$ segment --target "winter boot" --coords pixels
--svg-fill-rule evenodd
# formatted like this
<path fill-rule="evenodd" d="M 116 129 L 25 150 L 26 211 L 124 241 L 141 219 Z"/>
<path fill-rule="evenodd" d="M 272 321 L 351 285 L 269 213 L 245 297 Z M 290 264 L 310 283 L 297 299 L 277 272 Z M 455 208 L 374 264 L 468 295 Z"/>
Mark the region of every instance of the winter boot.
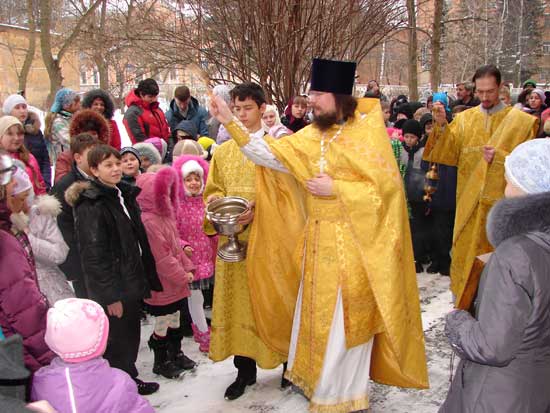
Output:
<path fill-rule="evenodd" d="M 202 352 L 207 353 L 209 352 L 210 342 L 210 327 L 206 332 L 202 333 L 200 333 L 201 335 L 199 345 L 199 350 Z"/>
<path fill-rule="evenodd" d="M 153 372 L 169 379 L 179 378 L 184 369 L 176 365 L 169 356 L 169 342 L 167 337 L 160 337 L 152 335 L 148 342 L 149 348 L 154 351 L 154 361 Z"/>
<path fill-rule="evenodd" d="M 159 390 L 159 384 L 155 382 L 145 382 L 137 378 L 133 378 L 133 379 L 136 383 L 138 391 L 138 394 L 143 395 L 149 395 L 154 393 Z"/>
<path fill-rule="evenodd" d="M 174 362 L 177 367 L 186 370 L 191 370 L 195 368 L 197 364 L 192 360 L 186 356 L 184 354 L 181 349 L 181 343 L 183 338 L 183 334 L 177 329 L 169 329 L 167 334 L 168 342 L 168 351 L 169 359 Z"/>
<path fill-rule="evenodd" d="M 195 342 L 200 344 L 202 340 L 202 334 L 198 327 L 193 323 L 191 325 L 193 333 L 194 340 Z"/>

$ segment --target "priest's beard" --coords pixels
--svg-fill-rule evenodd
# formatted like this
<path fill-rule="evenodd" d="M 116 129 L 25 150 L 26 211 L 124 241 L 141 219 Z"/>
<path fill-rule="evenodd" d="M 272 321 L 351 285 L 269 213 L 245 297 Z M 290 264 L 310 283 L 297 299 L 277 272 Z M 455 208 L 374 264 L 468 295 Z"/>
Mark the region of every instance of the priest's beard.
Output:
<path fill-rule="evenodd" d="M 340 120 L 339 115 L 335 112 L 326 113 L 316 116 L 314 116 L 312 124 L 321 131 L 325 131 L 331 128 L 335 124 L 337 124 Z"/>

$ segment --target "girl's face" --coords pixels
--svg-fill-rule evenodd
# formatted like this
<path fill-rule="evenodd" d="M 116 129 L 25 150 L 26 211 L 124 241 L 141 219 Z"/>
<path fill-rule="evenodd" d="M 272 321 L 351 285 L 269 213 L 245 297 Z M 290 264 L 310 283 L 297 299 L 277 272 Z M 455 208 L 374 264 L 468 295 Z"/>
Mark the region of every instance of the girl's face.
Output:
<path fill-rule="evenodd" d="M 92 101 L 91 109 L 98 112 L 98 113 L 103 114 L 105 111 L 105 104 L 102 98 L 95 98 L 93 102 Z"/>
<path fill-rule="evenodd" d="M 8 196 L 7 201 L 8 207 L 12 213 L 28 212 L 27 199 L 30 194 L 30 189 L 20 193 L 16 195 Z"/>
<path fill-rule="evenodd" d="M 104 160 L 96 167 L 89 168 L 93 175 L 106 185 L 111 186 L 116 186 L 120 181 L 122 177 L 122 168 L 121 166 L 122 162 L 116 156 L 112 155 Z"/>
<path fill-rule="evenodd" d="M 13 125 L 5 132 L 0 139 L 0 147 L 9 152 L 17 152 L 23 144 L 24 140 L 24 135 L 23 128 L 18 125 Z"/>
<path fill-rule="evenodd" d="M 542 101 L 537 93 L 532 92 L 529 97 L 528 103 L 530 108 L 534 110 L 538 110 L 542 105 Z"/>
<path fill-rule="evenodd" d="M 184 180 L 184 185 L 187 190 L 192 196 L 196 196 L 200 194 L 201 190 L 202 184 L 200 176 L 194 173 L 190 173 Z"/>
<path fill-rule="evenodd" d="M 415 135 L 411 133 L 405 133 L 404 136 L 404 140 L 407 146 L 412 148 L 418 144 L 419 138 Z"/>
<path fill-rule="evenodd" d="M 391 112 L 389 108 L 385 108 L 383 112 L 384 121 L 387 122 L 389 121 L 391 114 Z"/>
<path fill-rule="evenodd" d="M 149 158 L 145 156 L 141 156 L 141 163 L 142 169 L 143 171 L 147 171 L 148 168 L 153 164 L 149 159 Z"/>
<path fill-rule="evenodd" d="M 136 177 L 139 173 L 139 163 L 137 159 L 133 154 L 129 153 L 125 153 L 122 157 L 121 162 L 122 162 L 121 166 L 123 174 L 127 176 Z"/>
<path fill-rule="evenodd" d="M 293 103 L 291 110 L 293 118 L 300 119 L 304 117 L 307 110 L 307 106 L 306 104 L 298 103 Z"/>
<path fill-rule="evenodd" d="M 262 117 L 262 119 L 266 125 L 267 126 L 270 128 L 274 126 L 276 123 L 276 116 L 274 112 L 270 111 L 271 112 L 265 112 Z"/>
<path fill-rule="evenodd" d="M 28 116 L 28 109 L 27 104 L 23 103 L 20 103 L 14 107 L 10 113 L 10 115 L 11 115 L 15 117 L 21 122 L 25 122 Z"/>

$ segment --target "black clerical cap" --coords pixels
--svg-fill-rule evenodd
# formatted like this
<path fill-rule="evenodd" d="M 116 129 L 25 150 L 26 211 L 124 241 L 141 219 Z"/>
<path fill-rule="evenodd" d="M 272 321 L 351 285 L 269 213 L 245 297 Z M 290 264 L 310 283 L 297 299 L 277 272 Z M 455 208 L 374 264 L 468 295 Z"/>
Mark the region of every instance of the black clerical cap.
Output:
<path fill-rule="evenodd" d="M 338 61 L 314 58 L 312 63 L 311 82 L 310 90 L 315 91 L 347 95 L 352 95 L 355 79 L 356 63 L 352 62 Z"/>

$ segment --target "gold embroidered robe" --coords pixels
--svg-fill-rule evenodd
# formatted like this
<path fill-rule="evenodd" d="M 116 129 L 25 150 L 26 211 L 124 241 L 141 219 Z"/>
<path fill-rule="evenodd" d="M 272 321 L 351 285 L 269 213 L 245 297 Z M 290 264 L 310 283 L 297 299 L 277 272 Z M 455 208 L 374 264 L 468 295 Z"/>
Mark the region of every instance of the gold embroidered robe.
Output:
<path fill-rule="evenodd" d="M 277 353 L 269 348 L 259 336 L 251 307 L 251 292 L 249 288 L 246 266 L 247 261 L 228 263 L 217 258 L 216 265 L 216 277 L 212 316 L 210 350 L 209 357 L 214 361 L 221 361 L 232 355 L 245 356 L 254 359 L 259 366 L 266 369 L 275 368 L 286 360 L 286 355 Z M 255 165 L 242 154 L 234 141 L 228 141 L 217 149 L 211 162 L 209 174 L 204 193 L 205 201 L 210 195 L 229 196 L 238 196 L 250 200 L 255 200 Z M 249 235 L 250 227 L 238 237 L 245 242 Z M 220 236 L 220 246 L 227 241 L 226 237 Z"/>
<path fill-rule="evenodd" d="M 489 115 L 478 106 L 458 114 L 454 120 L 443 129 L 436 125 L 426 144 L 424 152 L 424 160 L 458 167 L 457 188 L 457 202 L 452 251 L 451 276 L 451 289 L 456 297 L 456 305 L 462 302 L 462 296 L 468 281 L 476 256 L 494 251 L 486 236 L 486 222 L 489 211 L 496 201 L 503 197 L 506 184 L 504 176 L 504 159 L 517 145 L 535 137 L 538 125 L 535 118 L 516 109 L 508 107 Z M 492 163 L 488 164 L 483 158 L 483 145 L 490 145 L 496 148 L 496 154 Z"/>
<path fill-rule="evenodd" d="M 301 269 L 303 288 L 301 321 L 295 361 L 287 376 L 311 398 L 319 380 L 339 288 L 342 292 L 347 348 L 367 343 L 374 336 L 374 345 L 371 362 L 371 377 L 381 383 L 407 387 L 427 388 L 428 379 L 418 293 L 406 204 L 402 182 L 378 104 L 373 106 L 370 114 L 361 120 L 359 112 L 344 128 L 339 138 L 330 144 L 326 157 L 328 164 L 326 171 L 334 180 L 336 196 L 325 198 L 304 194 L 307 218 L 299 239 L 300 252 L 295 268 Z M 320 132 L 312 127 L 307 127 L 293 135 L 276 140 L 268 140 L 271 151 L 301 185 L 319 173 Z M 262 179 L 257 181 L 256 211 L 268 222 L 272 210 L 282 207 L 262 200 L 263 194 L 278 190 L 279 184 L 273 183 L 266 174 L 267 168 L 260 168 Z M 281 243 L 296 243 L 285 231 L 285 224 L 272 221 L 270 237 Z M 231 135 L 242 146 L 249 142 L 249 136 L 234 121 L 225 126 Z M 330 407 L 342 411 L 368 408 L 368 394 L 363 399 L 351 404 Z M 251 262 L 269 272 L 269 267 L 260 261 Z M 327 132 L 327 140 L 339 129 L 335 126 Z M 260 225 L 262 220 L 257 214 L 254 226 Z M 290 257 L 282 255 L 276 260 L 283 261 Z M 254 250 L 254 245 L 249 245 L 249 251 Z"/>

